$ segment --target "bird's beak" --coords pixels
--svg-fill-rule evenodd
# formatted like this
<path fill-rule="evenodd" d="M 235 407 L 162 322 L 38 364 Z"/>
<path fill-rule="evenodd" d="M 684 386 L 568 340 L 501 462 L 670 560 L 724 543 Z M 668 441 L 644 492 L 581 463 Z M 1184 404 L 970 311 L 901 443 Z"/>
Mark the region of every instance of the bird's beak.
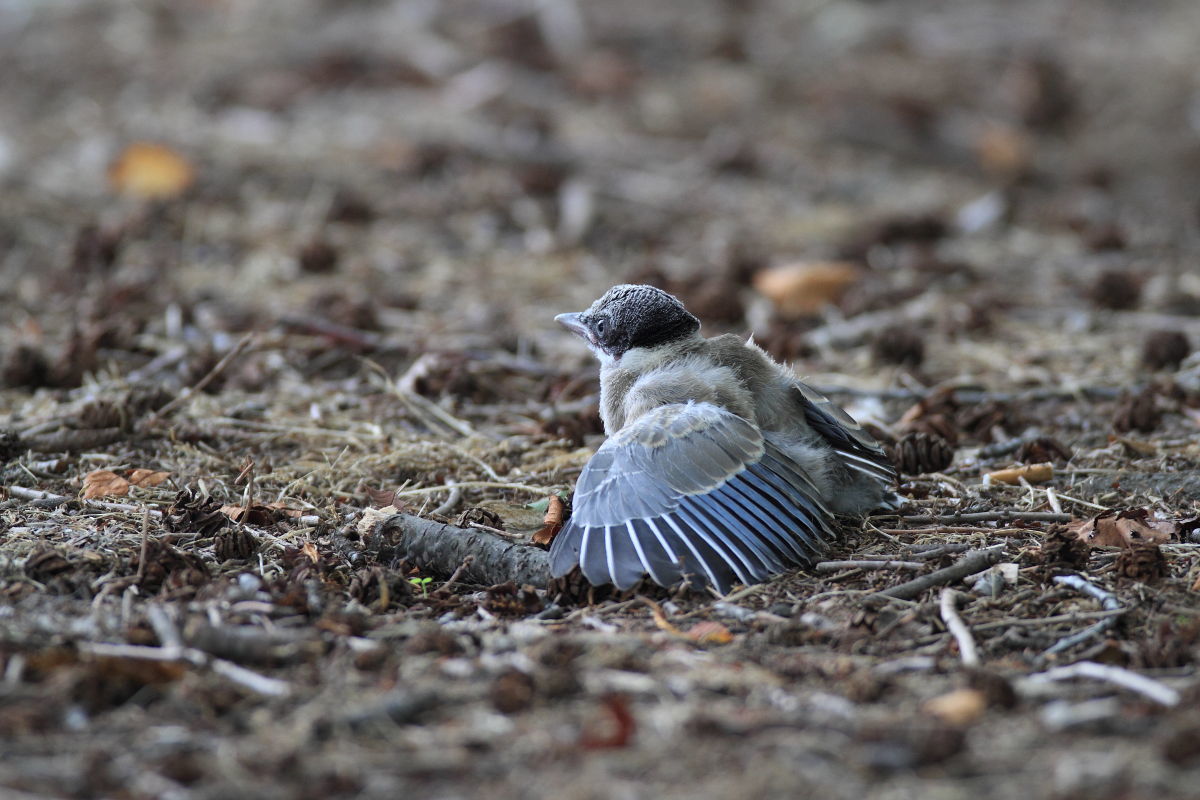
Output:
<path fill-rule="evenodd" d="M 555 320 L 574 333 L 586 340 L 590 340 L 590 335 L 587 327 L 582 320 L 582 313 L 576 312 L 559 314 L 555 318 Z"/>

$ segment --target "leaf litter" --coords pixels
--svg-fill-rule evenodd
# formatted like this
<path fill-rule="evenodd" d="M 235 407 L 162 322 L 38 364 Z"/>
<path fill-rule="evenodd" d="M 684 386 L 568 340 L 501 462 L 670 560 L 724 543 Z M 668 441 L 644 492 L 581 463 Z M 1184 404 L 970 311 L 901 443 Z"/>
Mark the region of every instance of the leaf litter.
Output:
<path fill-rule="evenodd" d="M 1200 299 L 1188 237 L 1171 238 L 1163 209 L 1194 214 L 1194 185 L 1159 156 L 1188 134 L 1152 102 L 1124 110 L 1147 123 L 1137 164 L 1119 163 L 1127 128 L 1110 124 L 1134 80 L 1165 94 L 1195 73 L 1194 47 L 1157 63 L 1089 43 L 1132 40 L 1184 19 L 1185 3 L 1121 15 L 1098 9 L 1054 53 L 1035 57 L 1042 30 L 976 24 L 983 2 L 945 11 L 947 26 L 984 35 L 978 46 L 917 55 L 897 72 L 895 41 L 939 41 L 927 16 L 882 6 L 811 26 L 764 5 L 708 26 L 708 15 L 567 5 L 507 18 L 437 9 L 405 19 L 403 54 L 370 50 L 399 20 L 374 6 L 343 18 L 333 6 L 289 9 L 312 48 L 284 43 L 277 15 L 247 4 L 232 35 L 222 7 L 134 9 L 102 0 L 32 11 L 21 32 L 62 31 L 62 41 L 23 35 L 19 53 L 60 48 L 55 64 L 4 86 L 6 105 L 25 110 L 3 140 L 17 179 L 1 234 L 6 336 L 0 344 L 0 675 L 0 787 L 44 795 L 387 796 L 410 792 L 515 796 L 620 792 L 660 796 L 917 795 L 1191 796 L 1196 763 L 1193 698 L 1200 655 L 1196 323 Z M 595 366 L 552 326 L 552 313 L 579 308 L 611 283 L 653 273 L 702 315 L 708 332 L 751 333 L 900 449 L 902 507 L 848 526 L 825 571 L 799 572 L 719 598 L 693 593 L 463 581 L 463 560 L 435 573 L 374 532 L 396 510 L 519 541 L 566 519 L 543 498 L 565 498 L 599 438 Z M 143 36 L 171 41 L 154 53 L 185 86 L 168 105 L 114 53 L 146 52 Z M 45 114 L 47 94 L 69 98 L 85 75 L 90 109 L 125 115 L 118 132 L 66 102 Z M 1167 201 L 1142 219 L 1127 180 L 1141 170 Z M 107 16 L 113 47 L 66 48 L 72 30 L 94 42 L 93 13 Z M 867 14 L 875 22 L 835 42 L 842 68 L 830 73 L 827 36 Z M 365 120 L 353 109 L 400 99 L 406 114 Z M 149 119 L 162 144 L 123 147 Z"/>

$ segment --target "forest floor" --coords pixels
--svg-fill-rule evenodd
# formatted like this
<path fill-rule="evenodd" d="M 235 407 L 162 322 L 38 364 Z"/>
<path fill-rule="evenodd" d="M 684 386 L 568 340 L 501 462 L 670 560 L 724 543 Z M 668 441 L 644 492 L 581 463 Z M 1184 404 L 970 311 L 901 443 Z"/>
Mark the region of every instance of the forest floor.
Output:
<path fill-rule="evenodd" d="M 426 2 L 2 0 L 0 13 L 0 685 L 0 794 L 7 798 L 460 797 L 1186 798 L 1200 786 L 1200 205 L 1200 7 L 1189 0 L 1148 4 L 1009 2 L 618 2 L 588 4 L 477 0 Z M 565 496 L 600 440 L 595 362 L 553 319 L 621 281 L 653 282 L 678 294 L 712 332 L 748 334 L 878 433 L 902 462 L 901 509 L 846 524 L 829 562 L 726 595 L 599 592 L 466 583 L 372 544 L 380 508 L 527 537 L 542 527 L 548 497 Z"/>

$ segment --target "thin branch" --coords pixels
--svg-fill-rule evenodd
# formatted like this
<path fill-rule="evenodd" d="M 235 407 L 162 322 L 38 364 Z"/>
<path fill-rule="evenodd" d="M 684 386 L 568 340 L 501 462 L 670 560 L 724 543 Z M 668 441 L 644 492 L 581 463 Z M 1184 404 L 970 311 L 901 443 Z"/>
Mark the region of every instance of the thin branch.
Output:
<path fill-rule="evenodd" d="M 877 515 L 877 518 L 897 517 L 906 523 L 921 524 L 953 523 L 964 522 L 985 522 L 994 521 L 999 522 L 1018 521 L 1041 522 L 1068 522 L 1072 519 L 1072 515 L 1049 512 L 1024 512 L 1008 510 L 990 512 L 955 513 L 940 515 L 916 515 L 912 516 L 894 515 Z"/>
<path fill-rule="evenodd" d="M 1086 661 L 1082 661 L 1070 665 L 1053 668 L 1044 672 L 1028 675 L 1022 682 L 1037 683 L 1065 680 L 1082 677 L 1104 681 L 1138 693 L 1161 705 L 1169 707 L 1177 705 L 1181 698 L 1180 693 L 1160 682 L 1121 667 Z"/>
<path fill-rule="evenodd" d="M 440 492 L 444 492 L 453 488 L 465 489 L 488 488 L 524 491 L 533 494 L 556 494 L 556 489 L 514 483 L 486 481 L 465 481 L 449 485 L 413 489 L 402 491 L 398 491 L 393 495 L 397 498 L 411 497 Z"/>
<path fill-rule="evenodd" d="M 147 618 L 158 639 L 160 644 L 164 649 L 177 650 L 183 647 L 183 641 L 178 629 L 166 610 L 163 606 L 157 603 L 147 605 Z"/>
<path fill-rule="evenodd" d="M 157 510 L 131 504 L 106 502 L 92 499 L 78 499 L 51 493 L 45 491 L 16 486 L 7 486 L 0 489 L 12 497 L 34 501 L 49 501 L 66 502 L 75 500 L 86 507 L 109 511 L 124 512 L 143 512 L 157 518 L 162 516 L 162 512 Z"/>
<path fill-rule="evenodd" d="M 1113 594 L 1095 585 L 1078 575 L 1064 575 L 1053 578 L 1056 583 L 1071 587 L 1100 601 L 1105 611 L 1121 613 L 1105 618 L 1083 630 L 1062 639 L 1039 655 L 1042 660 L 1058 653 L 1063 652 L 1106 631 L 1115 625 L 1123 613 L 1128 611 Z"/>
<path fill-rule="evenodd" d="M 97 656 L 155 661 L 167 663 L 184 662 L 199 668 L 205 668 L 259 695 L 270 697 L 287 697 L 292 691 L 288 682 L 262 675 L 228 661 L 212 657 L 208 654 L 194 648 L 174 647 L 150 647 L 137 645 L 83 642 L 78 645 L 80 650 Z"/>
<path fill-rule="evenodd" d="M 957 603 L 958 593 L 949 588 L 943 588 L 940 597 L 940 614 L 943 621 L 956 640 L 963 665 L 967 667 L 973 667 L 979 665 L 979 659 L 976 644 L 969 628 L 962 619 L 957 610 Z"/>
<path fill-rule="evenodd" d="M 971 545 L 964 543 L 951 543 L 953 544 L 936 545 L 931 547 L 926 545 L 911 545 L 905 548 L 909 550 L 908 557 L 912 559 L 927 560 L 938 558 L 944 555 L 960 553 L 965 552 L 971 549 Z"/>
<path fill-rule="evenodd" d="M 192 386 L 183 390 L 180 395 L 151 414 L 147 421 L 151 423 L 163 418 L 183 405 L 219 376 L 256 338 L 256 334 L 252 332 L 247 334 L 204 375 Z"/>
<path fill-rule="evenodd" d="M 140 549 L 138 567 L 133 584 L 140 586 L 145 576 L 148 558 L 149 538 L 149 522 L 150 514 L 144 511 L 142 519 Z M 160 642 L 166 644 L 161 635 L 160 634 Z"/>
<path fill-rule="evenodd" d="M 468 569 L 475 559 L 474 555 L 467 555 L 462 562 L 445 582 L 438 590 L 448 592 L 451 587 L 458 581 L 464 572 Z"/>
<path fill-rule="evenodd" d="M 461 503 L 463 492 L 461 487 L 454 482 L 448 480 L 445 485 L 450 489 L 449 496 L 445 501 L 434 509 L 431 514 L 435 516 L 445 516 L 452 512 Z"/>
<path fill-rule="evenodd" d="M 866 597 L 867 602 L 875 604 L 886 599 L 913 599 L 928 589 L 956 581 L 986 569 L 999 562 L 1002 557 L 1004 545 L 998 545 L 991 548 L 969 552 L 953 565 Z"/>
<path fill-rule="evenodd" d="M 914 561 L 882 560 L 863 559 L 859 560 L 839 560 L 818 562 L 814 567 L 814 571 L 818 573 L 825 573 L 834 572 L 845 569 L 876 570 L 903 569 L 919 569 L 927 565 L 921 562 Z"/>

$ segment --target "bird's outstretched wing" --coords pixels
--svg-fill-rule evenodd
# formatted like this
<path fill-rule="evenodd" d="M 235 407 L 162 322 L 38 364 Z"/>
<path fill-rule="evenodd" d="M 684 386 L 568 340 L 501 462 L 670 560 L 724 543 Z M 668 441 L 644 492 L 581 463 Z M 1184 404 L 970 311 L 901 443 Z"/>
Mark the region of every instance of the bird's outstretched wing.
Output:
<path fill-rule="evenodd" d="M 817 489 L 803 469 L 763 437 L 757 426 L 714 404 L 689 402 L 662 406 L 646 414 L 607 440 L 584 468 L 577 485 L 571 519 L 554 540 L 550 553 L 552 576 L 563 576 L 578 563 L 586 580 L 595 585 L 610 583 L 625 590 L 646 575 L 667 587 L 686 579 L 697 585 L 708 583 L 724 593 L 735 583 L 754 584 L 798 564 L 811 563 L 833 536 Z"/>
<path fill-rule="evenodd" d="M 850 468 L 890 485 L 897 480 L 897 472 L 881 445 L 840 407 L 804 383 L 797 380 L 795 387 L 803 408 L 807 423 L 828 442 Z"/>

